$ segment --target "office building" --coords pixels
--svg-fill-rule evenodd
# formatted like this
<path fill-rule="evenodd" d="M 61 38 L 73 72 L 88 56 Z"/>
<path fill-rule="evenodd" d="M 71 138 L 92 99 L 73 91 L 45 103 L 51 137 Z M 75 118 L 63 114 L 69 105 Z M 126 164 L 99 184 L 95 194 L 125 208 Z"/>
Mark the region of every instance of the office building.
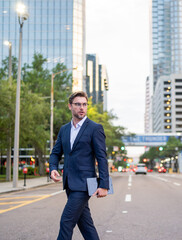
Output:
<path fill-rule="evenodd" d="M 146 83 L 145 90 L 146 88 L 145 97 L 145 112 L 144 119 L 145 129 L 144 127 L 145 133 L 150 133 L 150 108 L 151 110 L 150 103 L 151 105 L 150 96 L 150 84 L 149 75 L 146 79 Z"/>
<path fill-rule="evenodd" d="M 109 80 L 106 67 L 105 65 L 99 64 L 99 60 L 97 54 L 87 54 L 86 57 L 86 90 L 88 97 L 90 97 L 92 99 L 92 103 L 95 104 L 102 103 L 103 105 L 103 110 L 106 111 L 107 109 L 107 92 L 109 88 L 108 85 Z"/>
<path fill-rule="evenodd" d="M 16 6 L 18 2 L 22 2 L 26 6 L 29 13 L 29 19 L 24 23 L 23 30 L 22 55 L 22 65 L 26 63 L 30 64 L 34 53 L 41 53 L 47 60 L 47 68 L 52 69 L 58 62 L 66 64 L 67 69 L 71 69 L 73 78 L 73 91 L 78 90 L 84 90 L 85 86 L 84 78 L 85 72 L 85 0 L 21 0 L 23 1 L 15 0 L 0 0 L 0 7 L 0 65 L 2 60 L 8 56 L 8 48 L 2 44 L 6 40 L 11 41 L 12 45 L 12 55 L 18 58 L 19 44 L 19 28 L 18 17 L 16 13 Z M 73 67 L 78 69 L 72 71 Z"/>
<path fill-rule="evenodd" d="M 150 20 L 151 32 L 150 36 L 151 42 L 151 66 L 150 81 L 152 81 L 153 90 L 153 104 L 151 104 L 153 125 L 153 132 L 182 132 L 181 116 L 182 104 L 181 106 L 182 100 L 180 95 L 182 86 L 181 87 L 182 71 L 182 2 L 179 0 L 151 0 L 151 5 L 150 9 L 151 15 Z"/>

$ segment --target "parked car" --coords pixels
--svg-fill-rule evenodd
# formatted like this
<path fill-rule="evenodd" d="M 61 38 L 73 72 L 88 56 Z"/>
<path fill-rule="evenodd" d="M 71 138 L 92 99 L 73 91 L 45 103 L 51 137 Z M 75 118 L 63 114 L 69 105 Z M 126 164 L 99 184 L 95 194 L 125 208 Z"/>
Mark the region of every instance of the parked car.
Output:
<path fill-rule="evenodd" d="M 150 172 L 153 172 L 153 169 L 149 169 L 146 171 Z"/>
<path fill-rule="evenodd" d="M 163 167 L 160 167 L 158 170 L 159 173 L 166 173 L 167 170 Z"/>
<path fill-rule="evenodd" d="M 146 176 L 147 172 L 147 168 L 145 164 L 144 163 L 140 163 L 138 164 L 137 165 L 137 166 L 135 170 L 135 174 L 145 174 Z"/>

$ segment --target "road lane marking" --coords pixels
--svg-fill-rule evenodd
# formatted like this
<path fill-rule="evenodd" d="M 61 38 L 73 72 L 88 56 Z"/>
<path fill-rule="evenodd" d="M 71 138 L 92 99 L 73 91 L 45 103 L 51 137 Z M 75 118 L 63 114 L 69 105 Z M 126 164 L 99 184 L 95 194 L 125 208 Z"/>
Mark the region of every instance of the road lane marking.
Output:
<path fill-rule="evenodd" d="M 128 183 L 129 188 L 131 186 L 133 185 L 130 183 Z"/>
<path fill-rule="evenodd" d="M 122 211 L 123 215 L 124 214 L 128 213 L 128 211 Z"/>
<path fill-rule="evenodd" d="M 40 198 L 28 201 L 26 201 L 23 203 L 17 206 L 12 207 L 7 209 L 1 210 L 0 209 L 0 214 L 13 210 L 21 207 L 35 202 L 45 199 L 51 196 L 52 195 L 47 195 L 40 197 Z"/>
<path fill-rule="evenodd" d="M 105 232 L 110 233 L 112 232 L 112 230 L 108 230 Z"/>
<path fill-rule="evenodd" d="M 177 186 L 181 186 L 181 184 L 174 182 L 173 184 Z"/>
<path fill-rule="evenodd" d="M 15 202 L 4 202 L 0 203 L 0 205 L 4 205 L 17 204 L 24 203 L 26 201 L 19 201 Z"/>
<path fill-rule="evenodd" d="M 62 190 L 51 194 L 49 195 L 54 196 L 63 192 L 65 192 L 65 190 Z"/>
<path fill-rule="evenodd" d="M 0 214 L 16 209 L 27 205 L 32 203 L 37 202 L 42 200 L 56 195 L 60 193 L 64 192 L 64 190 L 63 190 L 47 195 L 30 196 L 20 197 L 0 198 L 1 201 L 8 200 L 25 199 L 27 200 L 23 201 L 16 202 L 6 202 L 0 203 L 0 205 L 4 205 L 19 204 L 16 206 L 14 206 L 6 209 L 0 210 Z M 28 198 L 35 198 L 37 199 L 29 200 L 27 199 Z"/>
<path fill-rule="evenodd" d="M 128 182 L 131 183 L 132 181 L 132 175 L 129 175 L 129 177 Z"/>
<path fill-rule="evenodd" d="M 152 177 L 160 180 L 166 182 L 172 182 L 168 180 L 157 176 L 150 175 L 150 177 Z"/>
<path fill-rule="evenodd" d="M 126 194 L 125 198 L 125 202 L 131 202 L 131 194 Z"/>
<path fill-rule="evenodd" d="M 40 195 L 36 196 L 34 195 L 32 196 L 26 196 L 22 197 L 24 196 L 20 197 L 12 197 L 4 198 L 0 198 L 0 201 L 4 200 L 17 199 L 31 198 L 35 198 L 44 196 L 45 195 Z"/>

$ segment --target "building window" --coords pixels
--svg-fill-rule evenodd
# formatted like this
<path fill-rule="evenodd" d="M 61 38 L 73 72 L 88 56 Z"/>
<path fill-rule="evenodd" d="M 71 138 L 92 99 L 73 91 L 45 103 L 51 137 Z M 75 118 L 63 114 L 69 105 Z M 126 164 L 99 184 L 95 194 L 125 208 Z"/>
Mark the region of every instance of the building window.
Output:
<path fill-rule="evenodd" d="M 182 79 L 175 79 L 175 82 L 178 83 L 182 83 Z"/>

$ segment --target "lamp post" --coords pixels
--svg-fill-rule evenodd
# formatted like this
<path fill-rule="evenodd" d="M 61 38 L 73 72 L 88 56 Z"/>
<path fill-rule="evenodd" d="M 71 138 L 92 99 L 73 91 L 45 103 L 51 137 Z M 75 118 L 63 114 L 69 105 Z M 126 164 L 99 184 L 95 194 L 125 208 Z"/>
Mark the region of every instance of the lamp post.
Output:
<path fill-rule="evenodd" d="M 50 153 L 53 147 L 53 111 L 54 103 L 53 105 L 54 97 L 54 80 L 55 76 L 64 72 L 73 70 L 77 70 L 79 68 L 77 67 L 69 69 L 65 69 L 61 71 L 56 73 L 52 73 L 51 80 L 51 92 L 50 107 L 51 105 L 50 110 L 51 110 L 50 123 Z"/>
<path fill-rule="evenodd" d="M 20 3 L 17 6 L 18 19 L 19 21 L 20 26 L 19 45 L 19 50 L 18 69 L 17 83 L 16 98 L 16 106 L 15 121 L 15 125 L 14 144 L 14 152 L 13 171 L 13 187 L 17 187 L 18 185 L 18 172 L 19 154 L 19 134 L 20 116 L 20 94 L 21 76 L 21 68 L 22 42 L 22 33 L 24 21 L 28 19 L 29 15 L 24 4 Z"/>
<path fill-rule="evenodd" d="M 6 181 L 11 181 L 11 126 L 10 124 L 9 129 L 8 144 L 7 153 L 6 170 Z M 4 45 L 8 46 L 9 48 L 9 60 L 8 64 L 9 70 L 8 72 L 9 84 L 11 88 L 12 82 L 11 76 L 12 70 L 12 43 L 9 41 L 4 41 Z M 10 95 L 10 99 L 11 101 L 11 97 Z M 9 112 L 9 116 L 10 118 L 10 114 Z"/>

